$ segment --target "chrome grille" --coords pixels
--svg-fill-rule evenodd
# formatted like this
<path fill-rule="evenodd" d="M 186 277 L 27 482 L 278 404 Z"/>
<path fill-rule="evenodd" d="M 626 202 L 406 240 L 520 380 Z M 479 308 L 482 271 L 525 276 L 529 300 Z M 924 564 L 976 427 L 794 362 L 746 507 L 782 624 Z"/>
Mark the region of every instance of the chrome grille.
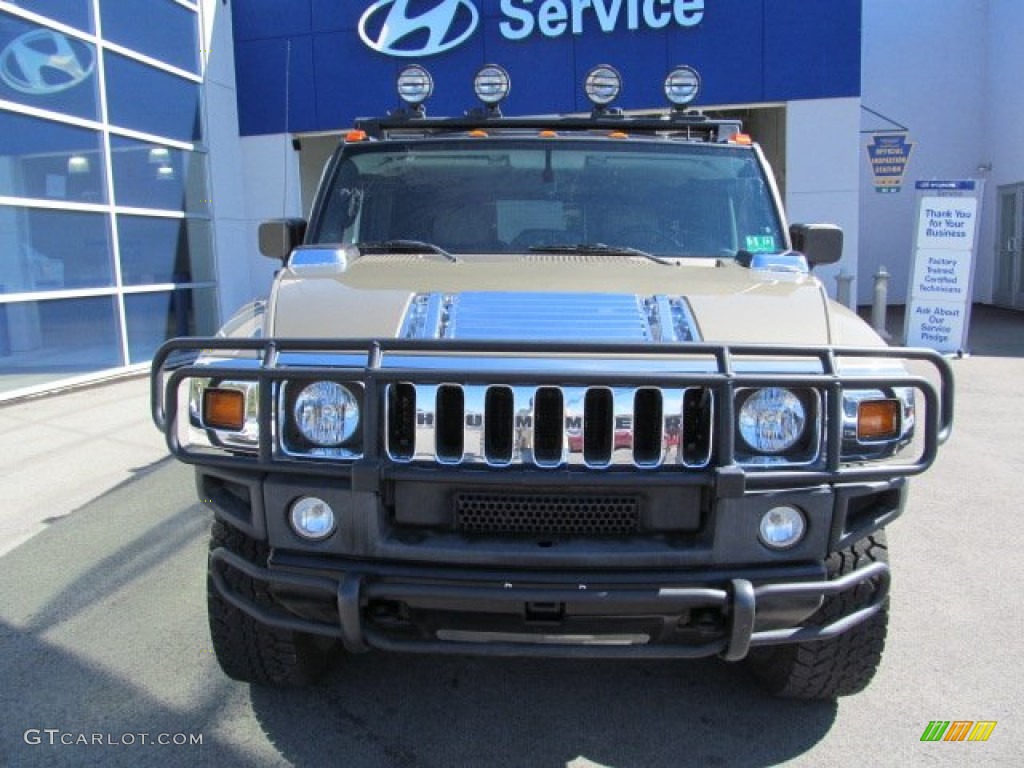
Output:
<path fill-rule="evenodd" d="M 457 530 L 468 533 L 510 533 L 596 535 L 626 535 L 634 533 L 639 529 L 639 505 L 636 497 L 621 495 L 579 495 L 528 493 L 466 493 L 456 494 L 454 501 Z"/>
<path fill-rule="evenodd" d="M 597 469 L 618 466 L 653 468 L 668 466 L 699 468 L 710 462 L 714 398 L 707 388 L 523 386 L 517 385 L 414 384 L 405 382 L 388 385 L 386 400 L 386 450 L 391 460 L 401 463 L 416 462 L 449 465 L 479 465 L 496 467 L 522 465 L 549 468 L 578 465 Z"/>

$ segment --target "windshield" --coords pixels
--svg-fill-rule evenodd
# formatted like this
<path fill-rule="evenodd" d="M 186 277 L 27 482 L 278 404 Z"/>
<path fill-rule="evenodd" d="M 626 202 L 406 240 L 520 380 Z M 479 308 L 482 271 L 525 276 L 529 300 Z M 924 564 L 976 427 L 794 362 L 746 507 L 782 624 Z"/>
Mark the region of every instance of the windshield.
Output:
<path fill-rule="evenodd" d="M 401 240 L 432 245 L 452 254 L 521 252 L 572 247 L 639 250 L 656 256 L 735 256 L 739 250 L 758 252 L 783 250 L 785 241 L 769 188 L 755 154 L 749 148 L 562 138 L 542 143 L 535 140 L 485 139 L 475 146 L 460 138 L 347 146 L 313 226 L 312 242 L 374 246 Z"/>

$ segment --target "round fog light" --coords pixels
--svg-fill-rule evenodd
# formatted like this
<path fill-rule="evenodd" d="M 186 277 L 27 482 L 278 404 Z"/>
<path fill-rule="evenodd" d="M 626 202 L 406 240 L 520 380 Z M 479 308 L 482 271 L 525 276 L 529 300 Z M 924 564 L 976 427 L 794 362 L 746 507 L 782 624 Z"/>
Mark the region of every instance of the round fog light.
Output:
<path fill-rule="evenodd" d="M 780 550 L 792 547 L 801 541 L 806 530 L 806 526 L 803 514 L 796 508 L 788 506 L 779 506 L 771 509 L 763 515 L 759 528 L 759 538 L 764 545 L 772 549 Z"/>
<path fill-rule="evenodd" d="M 302 538 L 311 541 L 318 541 L 328 538 L 336 529 L 336 520 L 333 510 L 325 501 L 315 497 L 302 497 L 292 505 L 290 513 L 290 520 L 293 530 Z"/>

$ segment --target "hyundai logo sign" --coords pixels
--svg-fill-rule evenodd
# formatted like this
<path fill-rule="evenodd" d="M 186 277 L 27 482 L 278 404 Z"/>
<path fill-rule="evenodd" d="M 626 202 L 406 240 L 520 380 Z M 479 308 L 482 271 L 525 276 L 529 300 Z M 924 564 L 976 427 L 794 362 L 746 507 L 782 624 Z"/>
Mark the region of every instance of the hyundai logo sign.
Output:
<path fill-rule="evenodd" d="M 44 95 L 56 93 L 72 88 L 87 79 L 92 73 L 95 66 L 95 56 L 91 47 L 78 41 L 73 45 L 71 40 L 63 34 L 47 29 L 37 29 L 21 35 L 10 42 L 0 54 L 0 79 L 11 88 L 22 93 L 34 95 Z"/>
<path fill-rule="evenodd" d="M 359 22 L 359 35 L 367 46 L 386 55 L 398 57 L 425 57 L 445 52 L 465 42 L 475 31 L 479 21 L 479 12 L 471 0 L 444 0 L 436 3 L 432 9 L 410 16 L 409 8 L 410 0 L 379 0 L 365 11 Z"/>
<path fill-rule="evenodd" d="M 519 41 L 538 36 L 549 39 L 598 33 L 607 34 L 619 31 L 660 30 L 670 27 L 689 28 L 698 26 L 704 20 L 706 0 L 542 0 L 500 0 L 501 15 L 496 31 L 507 41 Z M 377 0 L 361 16 L 358 27 L 360 37 L 367 46 L 385 55 L 397 57 L 425 57 L 448 51 L 465 42 L 477 29 L 480 19 L 479 11 L 471 0 Z M 409 6 L 415 3 L 417 11 L 411 11 Z"/>

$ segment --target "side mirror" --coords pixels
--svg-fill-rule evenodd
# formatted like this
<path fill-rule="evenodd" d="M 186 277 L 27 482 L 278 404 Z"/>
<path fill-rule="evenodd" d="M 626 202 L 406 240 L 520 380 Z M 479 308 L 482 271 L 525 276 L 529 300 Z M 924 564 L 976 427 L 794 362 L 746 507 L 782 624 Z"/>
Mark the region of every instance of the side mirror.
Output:
<path fill-rule="evenodd" d="M 841 259 L 843 247 L 843 232 L 841 228 L 832 224 L 792 224 L 789 230 L 793 249 L 804 254 L 811 266 L 836 263 Z"/>
<path fill-rule="evenodd" d="M 260 253 L 267 257 L 284 262 L 292 251 L 303 242 L 307 223 L 304 219 L 278 219 L 263 222 L 259 225 L 258 236 Z"/>

